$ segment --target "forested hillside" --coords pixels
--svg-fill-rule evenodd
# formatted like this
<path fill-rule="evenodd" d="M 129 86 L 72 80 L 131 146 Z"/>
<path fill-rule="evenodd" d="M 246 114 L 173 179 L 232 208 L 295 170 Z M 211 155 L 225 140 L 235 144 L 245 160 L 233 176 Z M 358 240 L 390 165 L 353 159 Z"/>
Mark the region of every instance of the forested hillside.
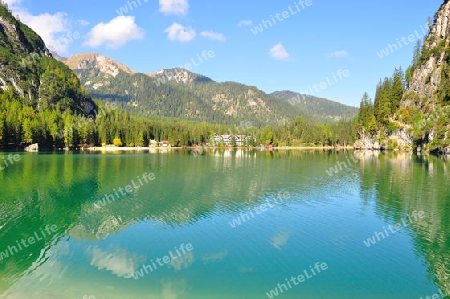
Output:
<path fill-rule="evenodd" d="M 316 118 L 315 122 L 320 123 L 324 122 L 329 123 L 345 120 L 350 120 L 358 115 L 358 108 L 349 106 L 336 102 L 330 100 L 288 91 L 278 91 L 271 94 L 273 96 L 279 98 L 300 109 L 307 111 Z"/>

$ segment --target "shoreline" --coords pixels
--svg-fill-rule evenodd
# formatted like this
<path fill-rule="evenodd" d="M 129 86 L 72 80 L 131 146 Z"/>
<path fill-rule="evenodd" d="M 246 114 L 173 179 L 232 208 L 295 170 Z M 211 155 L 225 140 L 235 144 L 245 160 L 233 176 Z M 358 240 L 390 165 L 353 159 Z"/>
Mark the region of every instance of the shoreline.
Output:
<path fill-rule="evenodd" d="M 305 149 L 305 150 L 310 149 L 314 149 L 333 150 L 353 150 L 354 148 L 353 146 L 349 146 L 345 147 L 341 146 L 338 147 L 334 146 L 283 146 L 279 147 L 273 147 L 273 149 L 281 150 L 298 149 Z"/>
<path fill-rule="evenodd" d="M 419 155 L 426 155 L 447 156 L 450 154 L 425 151 L 417 152 L 411 149 L 389 149 L 357 148 L 350 145 L 348 146 L 295 146 L 263 147 L 214 147 L 206 146 L 162 147 L 127 147 L 101 146 L 73 148 L 66 148 L 42 149 L 29 153 L 60 152 L 139 152 L 166 152 L 170 150 L 186 150 L 195 151 L 199 149 L 199 148 L 206 151 L 217 150 L 250 150 L 265 151 L 269 152 L 274 151 L 301 150 L 344 151 L 367 152 L 365 151 L 376 152 L 410 152 Z M 0 152 L 28 152 L 22 149 L 0 149 Z"/>
<path fill-rule="evenodd" d="M 286 146 L 278 147 L 267 148 L 261 147 L 213 147 L 199 146 L 195 147 L 189 147 L 99 147 L 81 148 L 80 151 L 105 151 L 109 152 L 120 151 L 149 151 L 172 150 L 177 150 L 181 149 L 188 150 L 196 150 L 197 148 L 201 148 L 204 150 L 217 150 L 215 149 L 224 150 L 235 150 L 239 149 L 250 150 L 271 151 L 276 150 L 354 150 L 353 146 L 344 147 L 322 146 L 298 146 L 284 147 Z"/>
<path fill-rule="evenodd" d="M 81 148 L 80 151 L 147 151 L 159 149 L 167 150 L 170 149 L 180 149 L 180 147 L 90 147 L 88 148 Z"/>

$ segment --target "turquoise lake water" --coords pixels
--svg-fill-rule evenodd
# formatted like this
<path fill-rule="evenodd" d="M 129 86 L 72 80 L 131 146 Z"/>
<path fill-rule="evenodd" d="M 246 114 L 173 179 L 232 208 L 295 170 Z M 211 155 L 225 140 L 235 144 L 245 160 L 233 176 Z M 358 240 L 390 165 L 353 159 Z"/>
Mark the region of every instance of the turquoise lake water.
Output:
<path fill-rule="evenodd" d="M 270 152 L 218 150 L 195 156 L 186 149 L 151 153 L 94 153 L 42 154 L 16 153 L 20 158 L 0 172 L 0 298 L 154 298 L 167 299 L 238 298 L 417 298 L 450 293 L 450 160 L 438 157 L 396 153 L 305 151 L 282 151 Z M 7 160 L 10 153 L 0 153 L 0 162 Z"/>

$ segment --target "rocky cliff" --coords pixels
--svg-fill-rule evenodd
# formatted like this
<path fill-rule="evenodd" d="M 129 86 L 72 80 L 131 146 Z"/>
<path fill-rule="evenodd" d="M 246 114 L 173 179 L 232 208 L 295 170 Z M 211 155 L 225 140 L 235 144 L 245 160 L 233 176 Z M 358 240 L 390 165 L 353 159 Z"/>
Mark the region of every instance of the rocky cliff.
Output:
<path fill-rule="evenodd" d="M 401 108 L 405 113 L 397 117 L 400 122 L 404 118 L 408 119 L 408 113 L 417 112 L 417 115 L 412 123 L 403 126 L 410 134 L 414 143 L 413 146 L 419 150 L 427 150 L 445 152 L 449 153 L 450 137 L 450 121 L 449 117 L 450 113 L 450 8 L 450 2 L 446 0 L 435 15 L 432 25 L 423 45 L 420 56 L 413 66 L 413 70 L 411 78 L 409 82 L 409 89 L 405 94 L 401 104 Z"/>
<path fill-rule="evenodd" d="M 27 68 L 33 64 L 41 56 L 51 56 L 42 39 L 29 28 L 12 17 L 12 16 L 6 7 L 0 5 L 0 89 L 7 90 L 11 85 L 16 93 L 22 95 L 26 95 L 31 98 L 36 96 L 36 89 L 32 87 L 39 83 L 35 79 L 31 76 L 24 76 Z M 31 84 L 25 84 L 27 80 L 31 80 Z"/>
<path fill-rule="evenodd" d="M 416 66 L 409 85 L 409 91 L 406 95 L 403 104 L 404 108 L 413 106 L 422 107 L 428 104 L 435 104 L 439 90 L 445 86 L 441 86 L 443 73 L 448 62 L 447 47 L 449 43 L 450 15 L 450 3 L 446 1 L 435 15 L 435 19 L 428 35 L 424 43 L 422 51 L 422 55 L 418 61 L 419 65 Z"/>
<path fill-rule="evenodd" d="M 450 41 L 450 2 L 446 0 L 441 6 L 430 25 L 429 32 L 423 43 L 416 51 L 412 64 L 406 73 L 407 89 L 401 100 L 399 109 L 394 111 L 389 116 L 388 124 L 379 125 L 376 133 L 369 136 L 363 133 L 355 144 L 355 148 L 386 148 L 413 149 L 419 151 L 426 151 L 446 153 L 450 153 Z M 377 106 L 375 102 L 375 111 Z"/>

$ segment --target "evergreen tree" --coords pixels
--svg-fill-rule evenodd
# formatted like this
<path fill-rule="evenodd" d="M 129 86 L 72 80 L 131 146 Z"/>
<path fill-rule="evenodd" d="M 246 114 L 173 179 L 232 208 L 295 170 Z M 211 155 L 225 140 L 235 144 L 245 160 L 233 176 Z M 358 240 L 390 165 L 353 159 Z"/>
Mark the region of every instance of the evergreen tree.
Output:
<path fill-rule="evenodd" d="M 376 129 L 377 129 L 375 116 L 374 113 L 374 105 L 371 100 L 367 93 L 368 92 L 365 92 L 361 100 L 360 107 L 360 111 L 358 117 L 358 127 L 364 129 L 363 134 L 371 134 L 375 133 Z"/>
<path fill-rule="evenodd" d="M 391 109 L 390 113 L 391 115 L 397 111 L 398 110 L 405 91 L 405 87 L 404 74 L 401 68 L 399 69 L 395 69 L 392 79 L 391 93 Z"/>

